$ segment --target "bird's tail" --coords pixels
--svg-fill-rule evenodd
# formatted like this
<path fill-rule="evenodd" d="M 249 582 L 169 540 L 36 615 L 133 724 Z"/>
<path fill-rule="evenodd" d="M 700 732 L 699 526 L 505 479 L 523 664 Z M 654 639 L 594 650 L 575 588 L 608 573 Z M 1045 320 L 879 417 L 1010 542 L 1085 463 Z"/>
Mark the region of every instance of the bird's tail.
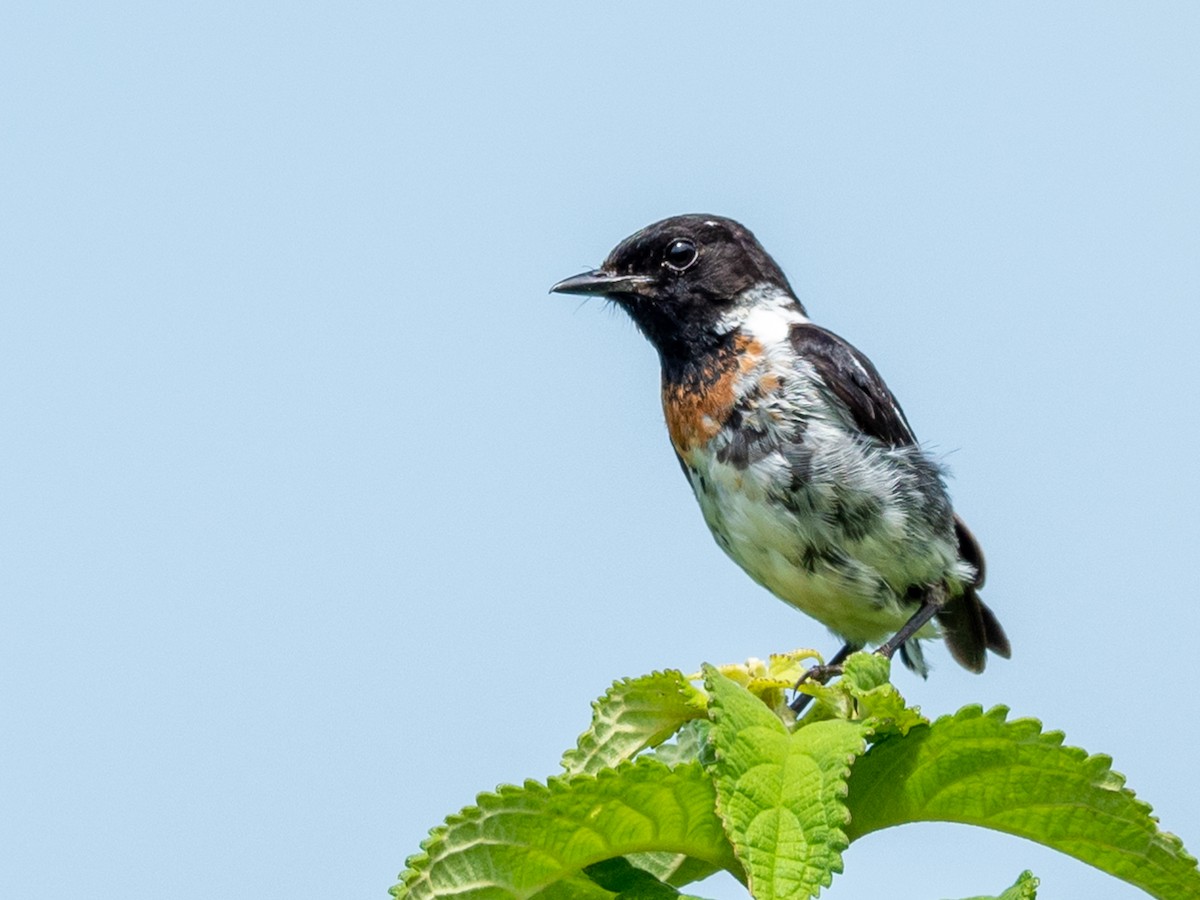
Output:
<path fill-rule="evenodd" d="M 986 572 L 982 551 L 977 541 L 961 520 L 955 517 L 955 526 L 960 556 L 974 567 L 976 574 L 973 583 L 966 585 L 961 595 L 952 598 L 936 616 L 946 643 L 956 661 L 965 668 L 977 674 L 985 669 L 987 650 L 1007 659 L 1011 654 L 1011 648 L 1005 632 L 994 614 L 979 598 L 978 589 L 983 586 Z"/>
<path fill-rule="evenodd" d="M 974 585 L 966 586 L 962 594 L 948 602 L 946 606 L 937 613 L 937 619 L 946 643 L 954 659 L 965 668 L 977 674 L 985 669 L 987 651 L 991 651 L 1004 658 L 1009 658 L 1011 654 L 1010 644 L 1001 625 L 994 614 L 980 599 Z"/>

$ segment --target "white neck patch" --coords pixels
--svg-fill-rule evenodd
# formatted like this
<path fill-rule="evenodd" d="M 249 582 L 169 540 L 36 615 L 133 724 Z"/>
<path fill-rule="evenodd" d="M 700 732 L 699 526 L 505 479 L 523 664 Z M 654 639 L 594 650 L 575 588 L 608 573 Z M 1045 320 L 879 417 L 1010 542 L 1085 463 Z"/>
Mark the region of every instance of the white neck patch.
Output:
<path fill-rule="evenodd" d="M 807 323 L 808 319 L 800 310 L 795 300 L 786 292 L 775 286 L 763 284 L 744 291 L 734 306 L 722 318 L 720 327 L 724 334 L 739 328 L 765 346 L 781 343 L 787 340 L 790 329 L 793 325 Z"/>

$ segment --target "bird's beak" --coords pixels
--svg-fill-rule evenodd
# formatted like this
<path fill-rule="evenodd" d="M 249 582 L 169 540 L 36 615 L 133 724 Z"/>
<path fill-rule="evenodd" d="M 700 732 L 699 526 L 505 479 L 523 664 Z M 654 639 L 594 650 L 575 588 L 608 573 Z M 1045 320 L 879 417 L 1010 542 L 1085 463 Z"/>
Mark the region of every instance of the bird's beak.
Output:
<path fill-rule="evenodd" d="M 588 294 L 636 293 L 639 287 L 646 286 L 654 283 L 654 277 L 642 275 L 619 275 L 607 273 L 602 270 L 592 270 L 563 280 L 553 285 L 550 289 L 551 293 Z"/>

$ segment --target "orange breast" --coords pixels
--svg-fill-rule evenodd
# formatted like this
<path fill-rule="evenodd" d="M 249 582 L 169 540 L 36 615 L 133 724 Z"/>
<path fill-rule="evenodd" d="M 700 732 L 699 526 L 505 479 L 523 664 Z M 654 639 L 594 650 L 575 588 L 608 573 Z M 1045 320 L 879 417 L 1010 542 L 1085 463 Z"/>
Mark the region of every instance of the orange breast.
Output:
<path fill-rule="evenodd" d="M 691 452 L 701 447 L 718 434 L 730 415 L 737 401 L 741 379 L 754 370 L 763 355 L 762 346 L 755 340 L 740 336 L 735 339 L 733 352 L 716 356 L 700 369 L 698 378 L 682 383 L 662 383 L 662 401 L 670 439 L 678 455 L 687 460 Z"/>

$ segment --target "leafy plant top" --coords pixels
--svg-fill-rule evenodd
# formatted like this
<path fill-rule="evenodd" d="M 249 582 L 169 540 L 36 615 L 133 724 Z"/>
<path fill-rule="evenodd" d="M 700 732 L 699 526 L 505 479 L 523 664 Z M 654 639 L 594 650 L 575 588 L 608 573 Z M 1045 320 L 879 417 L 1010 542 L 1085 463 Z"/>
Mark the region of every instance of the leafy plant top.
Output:
<path fill-rule="evenodd" d="M 970 706 L 930 723 L 890 685 L 888 661 L 864 652 L 847 659 L 843 678 L 831 686 L 805 683 L 801 689 L 815 697 L 809 713 L 797 723 L 784 700 L 812 652 L 800 651 L 736 666 L 708 667 L 691 677 L 672 670 L 620 681 L 595 703 L 591 725 L 562 759 L 565 774 L 489 792 L 433 830 L 391 891 L 397 900 L 535 898 L 539 900 L 688 898 L 680 889 L 721 869 L 732 873 L 757 900 L 814 898 L 842 869 L 842 853 L 852 841 L 879 829 L 920 821 L 959 822 L 1019 835 L 1075 857 L 1164 900 L 1200 898 L 1200 871 L 1177 837 L 1160 830 L 1147 805 L 1135 797 L 1104 756 L 1090 756 L 1030 719 L 1009 720 L 1006 709 Z M 1037 879 L 1025 871 L 999 899 L 1033 900 Z"/>

